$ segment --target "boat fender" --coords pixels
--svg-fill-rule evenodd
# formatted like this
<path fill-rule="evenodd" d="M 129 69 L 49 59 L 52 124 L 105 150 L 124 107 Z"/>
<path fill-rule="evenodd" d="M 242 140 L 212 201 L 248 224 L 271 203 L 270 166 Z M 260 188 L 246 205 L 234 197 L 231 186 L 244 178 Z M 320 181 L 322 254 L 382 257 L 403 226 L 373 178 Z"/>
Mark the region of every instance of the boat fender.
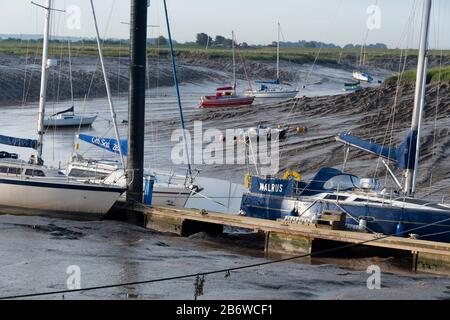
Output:
<path fill-rule="evenodd" d="M 400 221 L 397 226 L 396 229 L 396 233 L 397 237 L 403 237 L 404 235 L 404 230 L 405 232 L 404 226 L 402 222 L 403 221 Z"/>
<path fill-rule="evenodd" d="M 299 134 L 303 134 L 308 132 L 308 128 L 306 127 L 298 127 L 296 130 L 297 133 Z"/>
<path fill-rule="evenodd" d="M 246 189 L 250 189 L 251 185 L 251 181 L 252 177 L 251 174 L 246 174 L 244 180 L 244 186 Z"/>
<path fill-rule="evenodd" d="M 367 220 L 365 219 L 360 219 L 359 222 L 359 230 L 362 231 L 366 231 L 367 229 Z"/>
<path fill-rule="evenodd" d="M 301 174 L 297 172 L 289 170 L 287 170 L 283 176 L 283 180 L 287 180 L 291 178 L 293 178 L 298 182 L 300 182 L 302 178 Z"/>

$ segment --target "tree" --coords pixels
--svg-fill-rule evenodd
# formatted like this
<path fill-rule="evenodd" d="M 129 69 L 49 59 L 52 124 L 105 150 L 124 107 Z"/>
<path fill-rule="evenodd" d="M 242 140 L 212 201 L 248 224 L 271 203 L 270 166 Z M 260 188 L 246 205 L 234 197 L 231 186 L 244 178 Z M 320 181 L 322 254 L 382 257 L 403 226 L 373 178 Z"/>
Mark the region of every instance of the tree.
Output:
<path fill-rule="evenodd" d="M 212 44 L 212 38 L 205 33 L 198 33 L 196 39 L 196 44 L 200 46 L 205 46 L 209 44 Z"/>
<path fill-rule="evenodd" d="M 163 46 L 168 44 L 168 40 L 163 36 L 160 36 L 156 39 L 156 43 L 160 45 L 164 45 Z"/>
<path fill-rule="evenodd" d="M 231 49 L 233 42 L 231 39 L 225 39 L 223 45 L 226 47 L 230 47 Z"/>
<path fill-rule="evenodd" d="M 317 46 L 315 42 L 313 41 L 309 42 L 306 42 L 305 44 L 305 48 L 317 48 Z"/>
<path fill-rule="evenodd" d="M 217 45 L 225 45 L 226 39 L 225 37 L 218 35 L 215 37 L 214 44 Z"/>

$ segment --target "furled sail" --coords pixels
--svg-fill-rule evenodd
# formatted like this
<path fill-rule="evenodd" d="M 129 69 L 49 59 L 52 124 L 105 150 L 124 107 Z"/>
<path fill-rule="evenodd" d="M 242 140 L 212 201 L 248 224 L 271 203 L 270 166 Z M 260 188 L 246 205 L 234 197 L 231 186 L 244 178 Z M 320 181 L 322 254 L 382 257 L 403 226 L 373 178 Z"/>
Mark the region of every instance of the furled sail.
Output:
<path fill-rule="evenodd" d="M 103 149 L 107 150 L 111 152 L 119 154 L 119 144 L 116 139 L 108 138 L 97 137 L 84 134 L 79 134 L 78 137 L 81 140 L 96 146 Z M 120 145 L 122 152 L 122 153 L 125 157 L 127 155 L 128 145 L 128 141 L 126 140 L 121 140 Z"/>
<path fill-rule="evenodd" d="M 342 133 L 336 137 L 337 141 L 342 143 L 367 152 L 393 162 L 402 169 L 414 169 L 415 165 L 414 157 L 415 159 L 416 148 L 417 132 L 411 132 L 407 137 L 404 143 L 403 143 L 398 147 L 387 147 L 361 139 L 346 133 Z"/>
<path fill-rule="evenodd" d="M 74 113 L 74 106 L 72 106 L 72 107 L 66 110 L 56 113 L 53 115 L 51 116 L 53 117 L 63 114 L 70 113 Z"/>
<path fill-rule="evenodd" d="M 17 147 L 26 148 L 37 149 L 37 140 L 25 139 L 12 137 L 0 135 L 0 144 L 12 146 Z"/>

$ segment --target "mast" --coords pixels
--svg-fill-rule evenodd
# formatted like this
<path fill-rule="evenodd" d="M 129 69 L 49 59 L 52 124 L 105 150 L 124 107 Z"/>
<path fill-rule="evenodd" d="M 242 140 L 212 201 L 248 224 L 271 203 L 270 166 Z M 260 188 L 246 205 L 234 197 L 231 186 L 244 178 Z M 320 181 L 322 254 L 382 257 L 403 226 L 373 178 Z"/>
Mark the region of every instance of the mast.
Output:
<path fill-rule="evenodd" d="M 190 178 L 190 182 L 193 182 L 193 175 L 190 156 L 188 149 L 186 133 L 186 129 L 182 105 L 180 92 L 176 64 L 172 36 L 170 25 L 170 21 L 168 13 L 167 5 L 166 0 L 163 0 L 164 9 L 165 13 L 167 28 L 169 40 L 170 53 L 172 64 L 174 82 L 176 90 L 178 106 L 179 108 L 179 113 L 181 125 L 183 132 L 183 136 L 185 144 L 186 151 L 186 155 L 188 167 L 188 173 Z"/>
<path fill-rule="evenodd" d="M 42 164 L 43 144 L 44 137 L 45 131 L 44 125 L 45 111 L 47 84 L 48 76 L 47 71 L 50 66 L 48 62 L 48 53 L 49 37 L 51 5 L 52 5 L 52 0 L 46 0 L 46 6 L 42 8 L 45 10 L 45 21 L 44 25 L 43 46 L 42 58 L 41 75 L 40 97 L 39 104 L 38 126 L 37 133 L 37 147 L 34 159 L 34 164 Z"/>
<path fill-rule="evenodd" d="M 117 118 L 113 103 L 112 96 L 105 66 L 103 56 L 100 37 L 96 15 L 93 0 L 91 0 L 91 5 L 96 33 L 96 37 L 101 66 L 107 93 L 108 101 L 114 129 L 115 133 L 115 137 L 117 141 L 121 163 L 124 169 L 126 167 L 119 133 L 117 123 Z"/>
<path fill-rule="evenodd" d="M 68 46 L 69 64 L 69 76 L 71 95 L 71 100 L 72 106 L 74 109 L 74 96 L 73 83 L 72 70 L 72 66 L 71 49 L 70 40 L 68 40 Z M 73 115 L 75 111 L 73 108 Z"/>
<path fill-rule="evenodd" d="M 426 80 L 427 74 L 427 62 L 428 46 L 429 30 L 432 2 L 432 0 L 424 0 L 424 5 L 420 41 L 415 93 L 414 107 L 410 134 L 411 138 L 410 152 L 414 153 L 407 159 L 413 159 L 414 163 L 413 165 L 409 164 L 409 168 L 405 172 L 405 194 L 413 197 L 416 190 L 416 183 L 418 171 L 418 165 L 420 154 L 420 137 L 421 133 L 420 129 L 425 101 Z"/>
<path fill-rule="evenodd" d="M 278 33 L 277 50 L 277 83 L 280 83 L 280 47 L 281 29 L 280 22 L 278 22 Z"/>
<path fill-rule="evenodd" d="M 129 98 L 129 128 L 128 135 L 129 147 L 127 169 L 128 174 L 127 177 L 129 187 L 127 191 L 127 201 L 132 202 L 142 203 L 143 197 L 144 161 L 144 145 L 145 111 L 146 68 L 147 54 L 147 21 L 149 1 L 135 0 L 131 0 L 130 39 L 130 75 Z"/>
<path fill-rule="evenodd" d="M 233 76 L 234 86 L 233 84 L 234 91 L 236 91 L 237 84 L 236 73 L 236 69 L 235 52 L 235 35 L 233 30 L 232 32 L 232 48 L 233 66 Z M 234 92 L 235 93 L 236 95 L 236 92 Z"/>

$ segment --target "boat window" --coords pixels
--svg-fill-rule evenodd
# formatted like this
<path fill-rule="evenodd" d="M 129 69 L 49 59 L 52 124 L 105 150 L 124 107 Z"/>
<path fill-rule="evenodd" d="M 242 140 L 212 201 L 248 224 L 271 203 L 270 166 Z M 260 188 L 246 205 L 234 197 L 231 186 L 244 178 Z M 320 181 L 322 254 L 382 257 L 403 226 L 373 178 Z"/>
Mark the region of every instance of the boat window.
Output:
<path fill-rule="evenodd" d="M 328 195 L 323 199 L 332 200 L 344 201 L 348 199 L 348 197 L 346 196 L 329 195 Z"/>
<path fill-rule="evenodd" d="M 69 172 L 69 176 L 73 177 L 84 178 L 94 178 L 102 179 L 107 177 L 107 175 L 102 173 L 94 172 L 87 170 L 76 169 L 73 169 Z"/>
<path fill-rule="evenodd" d="M 38 170 L 28 169 L 25 171 L 25 175 L 27 176 L 44 177 L 45 177 L 45 173 L 41 170 Z"/>
<path fill-rule="evenodd" d="M 373 203 L 382 204 L 383 202 L 378 201 L 374 200 L 359 198 L 358 198 L 353 201 L 358 202 Z"/>
<path fill-rule="evenodd" d="M 0 166 L 0 173 L 7 174 L 16 175 L 20 175 L 22 172 L 22 168 L 12 167 L 10 167 Z"/>
<path fill-rule="evenodd" d="M 347 175 L 339 175 L 332 178 L 325 183 L 323 188 L 326 190 L 331 190 L 335 191 L 337 190 L 341 191 L 350 190 L 357 188 L 358 188 L 359 183 L 359 179 L 355 176 L 346 174 Z"/>

